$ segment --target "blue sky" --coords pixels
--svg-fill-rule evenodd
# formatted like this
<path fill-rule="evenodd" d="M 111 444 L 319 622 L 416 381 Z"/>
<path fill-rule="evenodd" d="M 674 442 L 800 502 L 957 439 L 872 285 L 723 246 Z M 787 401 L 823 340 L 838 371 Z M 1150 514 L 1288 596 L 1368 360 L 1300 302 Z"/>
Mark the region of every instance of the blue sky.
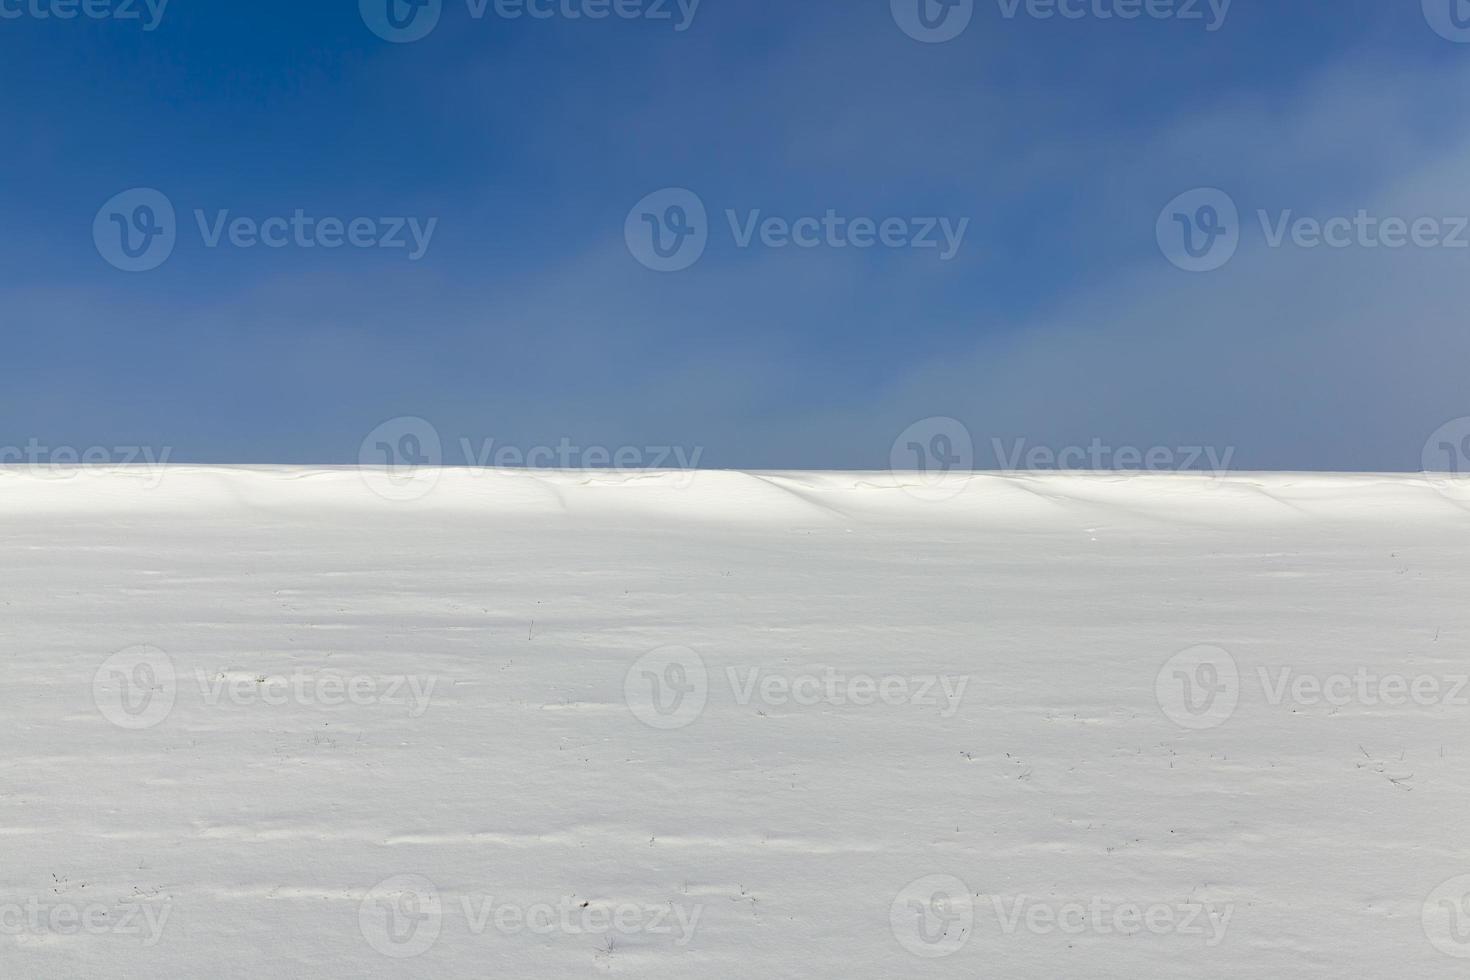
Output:
<path fill-rule="evenodd" d="M 904 32 L 902 0 L 702 0 L 689 16 L 675 1 L 623 0 L 625 16 L 583 17 L 599 0 L 536 0 L 547 17 L 474 16 L 471 0 L 443 0 L 436 26 L 420 40 L 392 44 L 368 28 L 379 0 L 226 4 L 171 0 L 157 18 L 138 0 L 139 19 L 56 15 L 83 0 L 0 0 L 0 120 L 9 139 L 0 312 L 10 370 L 0 395 L 1 445 L 168 447 L 175 461 L 356 463 L 363 438 L 387 418 L 431 419 L 454 463 L 462 445 L 696 446 L 709 467 L 884 468 L 904 428 L 934 416 L 958 419 L 973 440 L 975 466 L 994 466 L 996 446 L 1217 447 L 1237 469 L 1419 470 L 1426 439 L 1445 422 L 1470 415 L 1469 251 L 1456 247 L 1455 217 L 1468 214 L 1470 43 L 1457 43 L 1448 0 L 1344 0 L 1334 4 L 1218 3 L 1158 0 L 1136 19 L 1111 18 L 1130 0 L 1070 0 L 1075 19 L 979 0 L 959 36 L 929 44 Z M 1219 188 L 1239 210 L 1237 250 L 1208 272 L 1177 268 L 1157 227 L 1166 204 L 1194 188 Z M 688 189 L 706 210 L 706 249 L 686 269 L 659 272 L 640 262 L 635 204 L 667 188 Z M 93 231 L 133 220 L 135 198 L 104 214 L 117 194 L 155 188 L 176 211 L 173 251 L 147 272 L 115 268 Z M 1379 248 L 1359 229 L 1347 247 L 1312 246 L 1309 231 L 1272 245 L 1268 228 L 1364 212 L 1373 220 L 1435 218 L 1439 244 Z M 848 230 L 890 221 L 895 245 L 799 247 L 745 228 L 831 214 Z M 361 220 L 361 241 L 405 240 L 406 247 L 323 247 L 319 222 Z M 250 242 L 299 211 L 318 231 L 275 248 Z M 927 225 L 942 247 L 915 247 Z M 128 0 L 88 0 L 107 13 Z M 964 233 L 948 250 L 940 228 Z M 668 217 L 662 197 L 643 212 Z"/>

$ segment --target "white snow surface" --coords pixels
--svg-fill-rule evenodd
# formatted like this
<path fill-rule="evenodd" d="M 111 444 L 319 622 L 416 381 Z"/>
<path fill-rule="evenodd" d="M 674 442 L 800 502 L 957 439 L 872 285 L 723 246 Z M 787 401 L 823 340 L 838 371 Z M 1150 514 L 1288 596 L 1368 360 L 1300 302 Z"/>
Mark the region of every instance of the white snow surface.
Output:
<path fill-rule="evenodd" d="M 1452 689 L 1470 669 L 1470 488 L 1418 475 L 975 475 L 937 494 L 891 473 L 569 474 L 447 469 L 413 499 L 389 499 L 358 469 L 172 466 L 162 470 L 0 471 L 4 683 L 0 688 L 0 975 L 7 978 L 650 977 L 654 978 L 1465 977 L 1470 958 L 1470 691 Z M 1359 672 L 1439 685 L 1433 698 L 1271 696 L 1282 672 L 1319 681 Z M 1171 685 L 1212 681 L 1185 652 L 1221 650 L 1239 669 L 1229 717 L 1180 715 Z M 636 692 L 663 679 L 698 688 L 703 710 L 651 714 Z M 706 672 L 667 671 L 693 654 Z"/>

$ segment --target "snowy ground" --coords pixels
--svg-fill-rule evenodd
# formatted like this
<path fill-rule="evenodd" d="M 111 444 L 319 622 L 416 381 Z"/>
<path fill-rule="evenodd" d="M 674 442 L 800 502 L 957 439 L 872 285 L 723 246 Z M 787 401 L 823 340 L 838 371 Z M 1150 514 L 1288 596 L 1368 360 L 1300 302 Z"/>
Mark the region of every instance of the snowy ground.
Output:
<path fill-rule="evenodd" d="M 1470 961 L 1470 649 L 1470 490 L 1414 477 L 979 476 L 940 491 L 898 486 L 891 474 L 584 476 L 450 470 L 433 485 L 382 485 L 354 470 L 180 468 L 57 475 L 0 469 L 4 685 L 0 689 L 0 977 L 937 977 L 1465 977 Z"/>

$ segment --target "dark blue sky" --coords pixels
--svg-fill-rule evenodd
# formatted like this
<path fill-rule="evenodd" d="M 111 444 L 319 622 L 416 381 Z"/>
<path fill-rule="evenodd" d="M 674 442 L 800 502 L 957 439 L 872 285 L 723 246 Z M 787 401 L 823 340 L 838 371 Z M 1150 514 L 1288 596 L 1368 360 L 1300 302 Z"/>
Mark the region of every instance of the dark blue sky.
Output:
<path fill-rule="evenodd" d="M 993 466 L 992 444 L 1233 447 L 1236 468 L 1417 469 L 1430 432 L 1470 411 L 1466 330 L 1470 253 L 1451 246 L 1375 247 L 1358 231 L 1349 247 L 1273 246 L 1258 215 L 1436 218 L 1442 232 L 1470 210 L 1464 184 L 1470 49 L 1435 32 L 1435 1 L 1233 2 L 1220 23 L 1207 0 L 1152 1 L 1166 15 L 1102 19 L 1130 0 L 1069 0 L 1079 18 L 1038 17 L 1006 0 L 975 0 L 971 23 L 954 39 L 925 44 L 902 29 L 904 0 L 701 0 L 690 19 L 674 0 L 618 0 L 637 16 L 581 17 L 600 0 L 535 0 L 548 17 L 473 16 L 470 0 L 445 0 L 434 30 L 410 44 L 380 39 L 355 0 L 170 1 L 154 26 L 144 0 L 87 0 L 103 11 L 127 2 L 143 19 L 48 17 L 83 0 L 0 0 L 0 121 L 8 138 L 0 309 L 9 369 L 0 402 L 2 445 L 170 446 L 174 460 L 353 463 L 363 437 L 383 420 L 407 414 L 433 420 L 454 463 L 459 443 L 700 446 L 705 466 L 882 468 L 904 427 L 933 415 L 961 419 L 975 440 L 977 466 Z M 1239 209 L 1238 252 L 1210 272 L 1181 271 L 1155 233 L 1165 204 L 1193 188 L 1221 188 Z M 629 217 L 641 198 L 667 188 L 687 188 L 707 211 L 705 252 L 680 272 L 648 269 L 624 230 L 669 217 L 663 198 Z M 135 187 L 157 189 L 176 212 L 173 251 L 151 271 L 122 272 L 97 243 L 137 218 L 135 198 L 104 204 Z M 786 247 L 779 226 L 741 246 L 740 229 L 774 216 L 790 224 L 832 212 L 844 231 Z M 362 241 L 404 240 L 408 248 L 323 246 L 358 218 Z M 857 247 L 860 227 L 888 221 L 895 244 Z M 282 247 L 247 244 L 274 227 Z M 283 231 L 299 210 L 312 232 Z M 929 225 L 940 248 L 913 247 Z M 251 219 L 232 244 L 228 221 Z M 947 250 L 941 228 L 964 232 Z"/>

